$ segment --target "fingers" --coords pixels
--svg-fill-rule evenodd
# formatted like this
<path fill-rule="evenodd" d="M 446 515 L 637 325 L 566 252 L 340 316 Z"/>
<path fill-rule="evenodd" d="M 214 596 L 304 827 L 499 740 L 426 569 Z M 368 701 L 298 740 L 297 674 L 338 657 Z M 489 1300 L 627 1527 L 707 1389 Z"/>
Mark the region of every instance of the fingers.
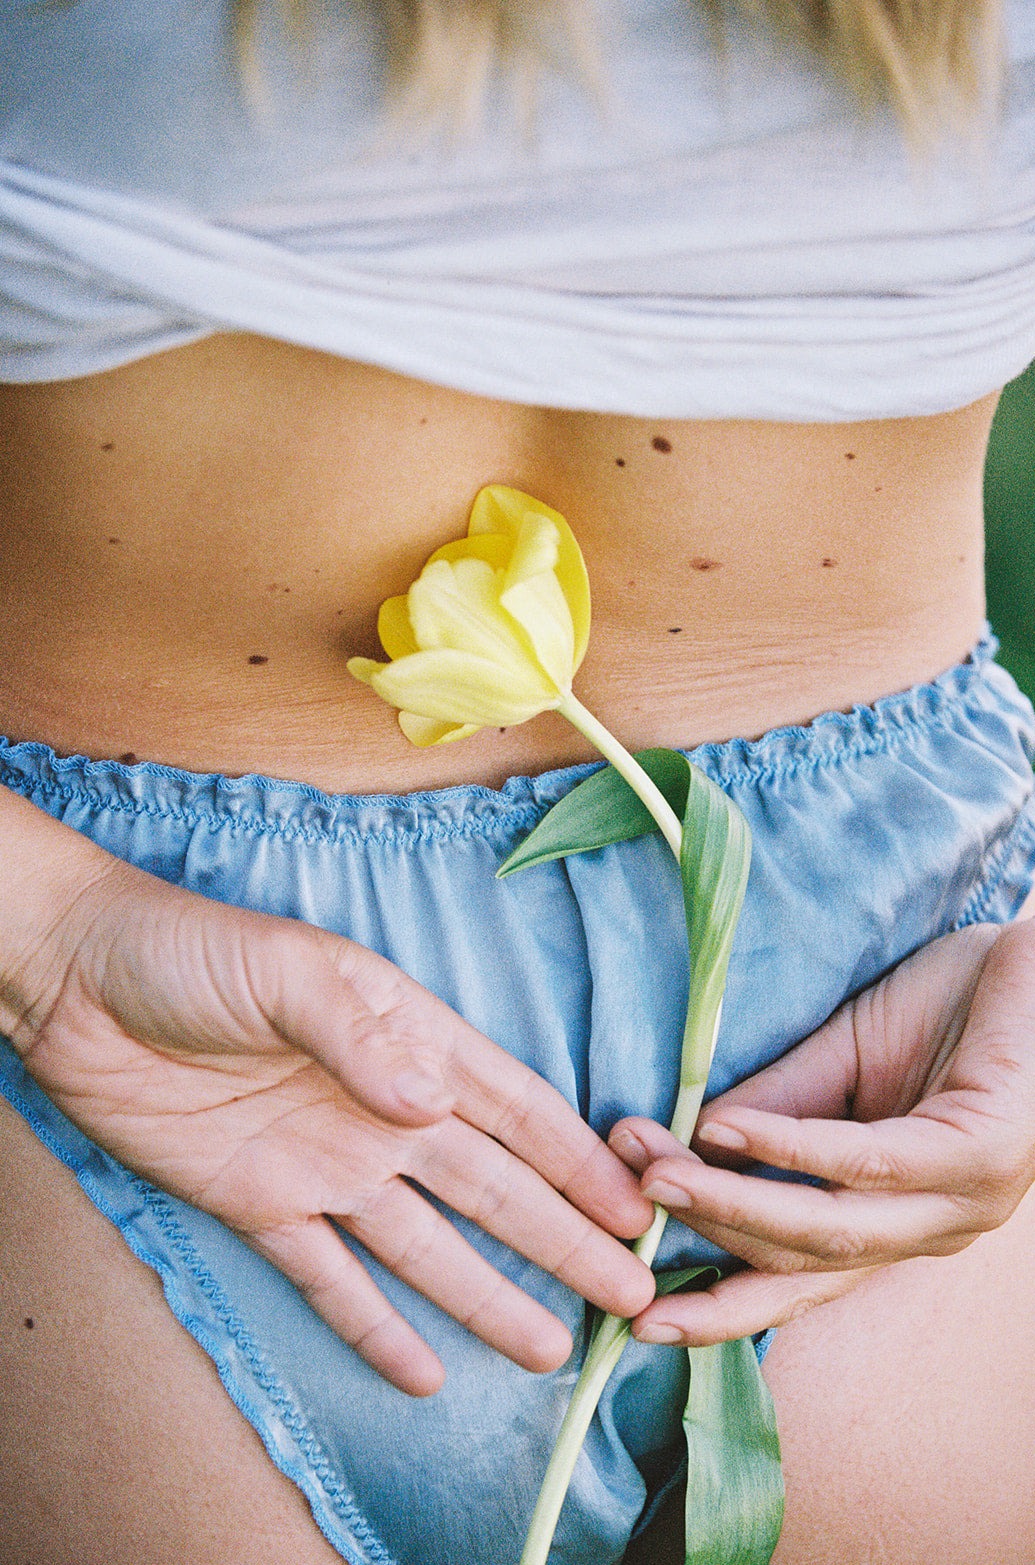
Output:
<path fill-rule="evenodd" d="M 629 1317 L 645 1307 L 654 1294 L 655 1280 L 647 1266 L 553 1189 L 543 1177 L 496 1142 L 456 1120 L 427 1143 L 426 1157 L 413 1168 L 417 1179 L 441 1199 L 605 1311 Z"/>
<path fill-rule="evenodd" d="M 367 1209 L 347 1219 L 347 1227 L 391 1272 L 452 1316 L 479 1338 L 525 1368 L 538 1373 L 558 1369 L 571 1354 L 572 1338 L 560 1320 L 501 1274 L 477 1252 L 446 1218 L 404 1182 L 397 1180 L 384 1187 Z"/>
<path fill-rule="evenodd" d="M 413 985 L 425 1002 L 423 1014 L 413 1015 L 413 994 L 403 974 L 373 952 L 307 927 L 296 936 L 306 942 L 306 960 L 280 961 L 265 968 L 256 982 L 272 986 L 262 1005 L 283 1042 L 301 1049 L 329 1069 L 356 1100 L 379 1117 L 404 1127 L 433 1124 L 451 1111 L 455 1097 L 444 1079 L 450 1045 L 443 1038 L 435 997 Z"/>
<path fill-rule="evenodd" d="M 817 1030 L 773 1063 L 705 1105 L 699 1118 L 699 1130 L 706 1125 L 714 1114 L 735 1106 L 744 1106 L 795 1117 L 844 1118 L 850 1111 L 857 1084 L 858 1063 L 850 1011 L 843 1007 Z"/>
<path fill-rule="evenodd" d="M 644 1311 L 633 1323 L 632 1334 L 639 1341 L 687 1346 L 702 1346 L 752 1335 L 797 1320 L 810 1309 L 851 1292 L 869 1273 L 871 1269 L 842 1272 L 811 1273 L 804 1276 L 773 1275 L 754 1271 L 739 1272 L 700 1292 L 668 1294 Z"/>
<path fill-rule="evenodd" d="M 961 931 L 921 950 L 878 984 L 849 1002 L 822 1028 L 775 1065 L 714 1101 L 704 1110 L 695 1143 L 707 1163 L 647 1121 L 631 1120 L 616 1126 L 610 1142 L 641 1176 L 644 1190 L 704 1236 L 750 1264 L 703 1294 L 670 1296 L 649 1306 L 633 1327 L 643 1340 L 703 1343 L 744 1335 L 796 1318 L 808 1308 L 844 1293 L 876 1266 L 915 1255 L 951 1254 L 1009 1216 L 1030 1182 L 1033 1160 L 1030 1128 L 1035 1107 L 1031 1044 L 1035 1022 L 1035 942 L 1029 925 L 1001 931 L 985 927 Z M 830 1189 L 766 1180 L 733 1170 L 755 1161 L 823 1181 Z"/>
<path fill-rule="evenodd" d="M 402 1391 L 417 1397 L 433 1394 L 442 1384 L 446 1373 L 437 1355 L 389 1302 L 323 1216 L 243 1235 L 249 1244 L 286 1275 L 315 1310 L 343 1340 L 354 1348 L 381 1376 Z"/>
<path fill-rule="evenodd" d="M 978 1107 L 948 1093 L 928 1100 L 906 1115 L 873 1123 L 790 1118 L 743 1108 L 728 1109 L 700 1129 L 698 1140 L 702 1146 L 732 1150 L 753 1161 L 804 1174 L 862 1192 L 942 1191 L 965 1197 L 998 1165 L 993 1142 L 1010 1136 L 1009 1126 L 994 1123 L 987 1104 Z"/>
<path fill-rule="evenodd" d="M 401 1180 L 386 1185 L 366 1210 L 347 1219 L 348 1231 L 400 1279 L 432 1301 L 492 1347 L 533 1373 L 558 1369 L 571 1354 L 572 1337 L 559 1319 L 495 1270 L 447 1220 Z M 386 1298 L 360 1262 L 324 1217 L 313 1217 L 244 1235 L 252 1246 L 286 1274 L 321 1318 L 383 1377 L 409 1395 L 426 1396 L 440 1389 L 445 1371 L 436 1354 Z"/>
<path fill-rule="evenodd" d="M 556 1090 L 383 958 L 355 944 L 311 930 L 326 960 L 302 982 L 296 978 L 278 997 L 277 1019 L 285 1035 L 320 1061 L 369 1109 L 395 1125 L 424 1126 L 441 1121 L 450 1111 L 504 1145 L 601 1227 L 622 1238 L 636 1237 L 648 1228 L 654 1212 L 639 1190 L 637 1180 Z"/>
<path fill-rule="evenodd" d="M 1030 1134 L 1008 1103 L 998 1104 L 989 1094 L 949 1091 L 924 1100 L 906 1115 L 867 1124 L 850 1121 L 792 1120 L 738 1108 L 707 1126 L 700 1144 L 728 1146 L 732 1141 L 749 1160 L 810 1176 L 851 1191 L 898 1199 L 920 1192 L 946 1199 L 945 1218 L 975 1231 L 995 1227 L 1010 1215 L 1029 1183 L 1026 1171 Z"/>
<path fill-rule="evenodd" d="M 242 994 L 230 1058 L 236 1069 L 252 1055 L 293 1054 L 311 1068 L 267 1084 L 268 1105 L 250 1095 L 247 1147 L 265 1150 L 243 1207 L 291 1214 L 275 1224 L 242 1215 L 241 1169 L 254 1160 L 219 1157 L 232 1176 L 238 1228 L 298 1286 L 324 1319 L 394 1384 L 416 1395 L 436 1389 L 442 1372 L 437 1358 L 390 1305 L 319 1212 L 334 1216 L 394 1273 L 504 1354 L 531 1370 L 555 1369 L 571 1354 L 571 1336 L 554 1315 L 498 1274 L 404 1178 L 412 1178 L 608 1310 L 632 1314 L 653 1297 L 653 1277 L 602 1225 L 635 1235 L 648 1227 L 653 1211 L 633 1176 L 560 1095 L 387 961 L 364 948 L 314 929 L 254 915 L 229 959 L 226 942 L 216 942 L 213 992 Z M 278 1153 L 285 1170 L 299 1175 L 298 1188 L 268 1179 Z M 237 1096 L 223 1109 L 224 1120 L 237 1114 Z"/>
<path fill-rule="evenodd" d="M 702 1109 L 697 1136 L 703 1141 L 709 1123 L 726 1120 L 729 1110 L 747 1108 L 798 1119 L 878 1121 L 898 1116 L 931 1091 L 940 1063 L 950 1059 L 966 1024 L 975 991 L 988 986 L 982 972 L 991 953 L 994 966 L 1000 945 L 1011 935 L 992 926 L 973 926 L 945 937 L 921 949 L 874 985 L 843 1004 L 820 1028 L 771 1065 L 711 1101 Z M 1002 1013 L 1002 983 L 998 976 L 992 985 L 997 1023 Z M 715 1154 L 729 1162 L 737 1153 L 724 1151 Z"/>
<path fill-rule="evenodd" d="M 554 1088 L 503 1051 L 469 1028 L 455 1055 L 453 1081 L 457 1088 L 457 1114 L 511 1151 L 597 1224 L 616 1236 L 633 1239 L 646 1231 L 653 1218 L 653 1207 L 642 1194 L 636 1176 L 599 1138 Z"/>
<path fill-rule="evenodd" d="M 842 1123 L 786 1121 L 741 1110 L 729 1118 L 747 1127 L 764 1120 L 770 1139 L 744 1133 L 752 1159 L 813 1174 L 832 1172 L 840 1187 L 829 1189 L 753 1176 L 707 1165 L 660 1128 L 638 1120 L 614 1127 L 612 1142 L 623 1149 L 634 1146 L 645 1194 L 704 1237 L 757 1268 L 785 1274 L 812 1269 L 863 1268 L 921 1254 L 954 1254 L 990 1223 L 956 1166 L 946 1189 L 938 1156 L 913 1164 L 895 1161 L 882 1144 L 889 1125 L 863 1126 Z M 820 1132 L 819 1152 L 813 1157 L 807 1147 L 813 1124 Z M 933 1168 L 940 1178 L 929 1188 L 918 1175 Z M 933 1135 L 956 1135 L 940 1125 L 930 1127 Z M 848 1150 L 829 1144 L 842 1137 Z M 795 1155 L 782 1162 L 792 1145 Z"/>
<path fill-rule="evenodd" d="M 616 1123 L 609 1134 L 608 1144 L 623 1160 L 636 1175 L 642 1175 L 651 1163 L 665 1156 L 689 1158 L 700 1161 L 673 1133 L 654 1121 L 638 1116 L 631 1116 Z"/>
<path fill-rule="evenodd" d="M 651 1166 L 644 1179 L 645 1192 L 702 1235 L 759 1268 L 782 1272 L 866 1267 L 924 1254 L 950 1254 L 967 1244 L 977 1230 L 967 1210 L 945 1194 L 924 1192 L 878 1195 L 842 1190 L 828 1190 L 745 1175 L 667 1158 Z"/>

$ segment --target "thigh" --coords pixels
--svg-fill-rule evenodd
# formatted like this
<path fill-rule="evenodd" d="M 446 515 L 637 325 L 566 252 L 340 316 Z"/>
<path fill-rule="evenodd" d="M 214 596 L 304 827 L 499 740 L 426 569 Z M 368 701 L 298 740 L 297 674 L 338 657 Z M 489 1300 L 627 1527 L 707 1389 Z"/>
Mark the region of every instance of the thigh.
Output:
<path fill-rule="evenodd" d="M 300 1493 L 272 1464 L 258 1437 L 227 1396 L 211 1362 L 170 1313 L 155 1273 L 138 1261 L 81 1191 L 72 1175 L 42 1147 L 22 1120 L 0 1098 L 0 1559 L 31 1565 L 264 1565 L 283 1559 L 295 1565 L 341 1565 L 340 1557 L 319 1532 Z"/>
<path fill-rule="evenodd" d="M 772 1565 L 910 1565 L 937 1560 L 939 1565 L 1031 1565 L 1035 1555 L 1035 1202 L 1033 1191 L 1008 1223 L 953 1258 L 909 1261 L 875 1275 L 852 1294 L 818 1309 L 778 1332 L 764 1369 L 777 1406 L 787 1490 L 785 1525 Z M 645 1537 L 630 1548 L 625 1565 L 682 1565 L 682 1495 L 674 1497 Z"/>
<path fill-rule="evenodd" d="M 914 1260 L 877 1275 L 850 1296 L 817 1310 L 778 1334 L 765 1369 L 779 1413 L 788 1491 L 786 1526 L 773 1565 L 908 1565 L 937 1558 L 939 1565 L 1031 1565 L 1035 1550 L 1035 1201 L 1033 1191 L 1008 1223 L 953 1258 Z"/>

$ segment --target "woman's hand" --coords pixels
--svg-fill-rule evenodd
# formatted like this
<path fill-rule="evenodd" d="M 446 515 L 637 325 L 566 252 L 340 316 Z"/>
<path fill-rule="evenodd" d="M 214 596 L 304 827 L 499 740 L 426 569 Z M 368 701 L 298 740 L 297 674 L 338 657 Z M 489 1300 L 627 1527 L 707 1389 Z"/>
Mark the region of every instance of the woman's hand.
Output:
<path fill-rule="evenodd" d="M 605 1309 L 635 1313 L 654 1295 L 652 1275 L 614 1236 L 643 1232 L 652 1214 L 633 1177 L 554 1090 L 397 969 L 367 949 L 295 921 L 241 911 L 169 885 L 85 846 L 83 887 L 3 974 L 12 1038 L 28 1069 L 62 1111 L 103 1147 L 150 1181 L 219 1217 L 290 1278 L 324 1319 L 391 1383 L 418 1396 L 436 1390 L 444 1373 L 436 1355 L 392 1307 L 327 1219 L 354 1235 L 393 1272 L 515 1361 L 535 1371 L 559 1367 L 572 1347 L 561 1321 L 500 1275 L 422 1195 L 429 1191 Z M 71 866 L 80 850 L 66 847 Z"/>
<path fill-rule="evenodd" d="M 701 1294 L 668 1295 L 640 1314 L 633 1331 L 640 1340 L 703 1344 L 742 1336 L 790 1321 L 814 1306 L 852 1290 L 868 1271 L 908 1257 L 950 1255 L 1009 1218 L 1035 1177 L 1035 923 L 967 928 L 926 947 L 839 1009 L 824 1026 L 778 1062 L 707 1105 L 699 1123 L 693 1155 L 657 1125 L 641 1119 L 623 1121 L 612 1131 L 611 1144 L 642 1177 L 643 1191 L 705 1237 L 749 1264 Z M 751 1161 L 817 1177 L 823 1188 L 767 1179 L 737 1171 Z"/>

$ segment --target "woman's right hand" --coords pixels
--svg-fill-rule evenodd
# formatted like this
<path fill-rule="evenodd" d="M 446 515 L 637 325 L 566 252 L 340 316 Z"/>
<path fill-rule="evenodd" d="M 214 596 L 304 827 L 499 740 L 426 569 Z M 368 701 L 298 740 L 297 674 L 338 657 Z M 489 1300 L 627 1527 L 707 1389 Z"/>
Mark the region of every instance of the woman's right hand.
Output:
<path fill-rule="evenodd" d="M 360 1241 L 392 1271 L 505 1355 L 531 1370 L 555 1369 L 568 1357 L 572 1343 L 563 1323 L 485 1261 L 420 1192 L 428 1191 L 607 1311 L 634 1316 L 654 1297 L 653 1276 L 612 1234 L 630 1238 L 647 1228 L 652 1212 L 632 1175 L 553 1089 L 383 958 L 358 945 L 299 922 L 236 909 L 173 886 L 109 857 L 79 838 L 83 870 L 76 893 L 35 931 L 2 973 L 7 1029 L 28 1070 L 62 1111 L 96 1142 L 139 1174 L 221 1219 L 290 1278 L 317 1312 L 387 1380 L 415 1396 L 436 1391 L 445 1373 L 439 1359 L 382 1294 L 329 1219 Z M 65 874 L 80 852 L 64 838 Z"/>

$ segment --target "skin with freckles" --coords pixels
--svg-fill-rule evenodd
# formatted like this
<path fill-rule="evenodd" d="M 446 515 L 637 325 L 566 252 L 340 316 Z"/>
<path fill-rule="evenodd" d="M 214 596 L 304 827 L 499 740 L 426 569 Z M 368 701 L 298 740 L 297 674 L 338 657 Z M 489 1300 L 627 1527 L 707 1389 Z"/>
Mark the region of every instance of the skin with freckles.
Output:
<path fill-rule="evenodd" d="M 656 421 L 496 403 L 265 339 L 224 335 L 84 380 L 0 388 L 0 525 L 7 634 L 0 643 L 0 729 L 9 739 L 48 739 L 60 752 L 159 760 L 195 771 L 258 772 L 299 779 L 336 792 L 397 792 L 467 781 L 488 783 L 594 756 L 588 745 L 556 714 L 440 748 L 419 751 L 400 740 L 394 715 L 344 672 L 348 655 L 379 657 L 377 606 L 407 588 L 433 549 L 464 534 L 472 498 L 484 483 L 505 483 L 544 499 L 568 519 L 585 554 L 593 595 L 593 631 L 576 694 L 630 748 L 747 736 L 905 688 L 952 665 L 971 648 L 982 627 L 982 467 L 995 396 L 943 416 L 848 425 Z"/>

